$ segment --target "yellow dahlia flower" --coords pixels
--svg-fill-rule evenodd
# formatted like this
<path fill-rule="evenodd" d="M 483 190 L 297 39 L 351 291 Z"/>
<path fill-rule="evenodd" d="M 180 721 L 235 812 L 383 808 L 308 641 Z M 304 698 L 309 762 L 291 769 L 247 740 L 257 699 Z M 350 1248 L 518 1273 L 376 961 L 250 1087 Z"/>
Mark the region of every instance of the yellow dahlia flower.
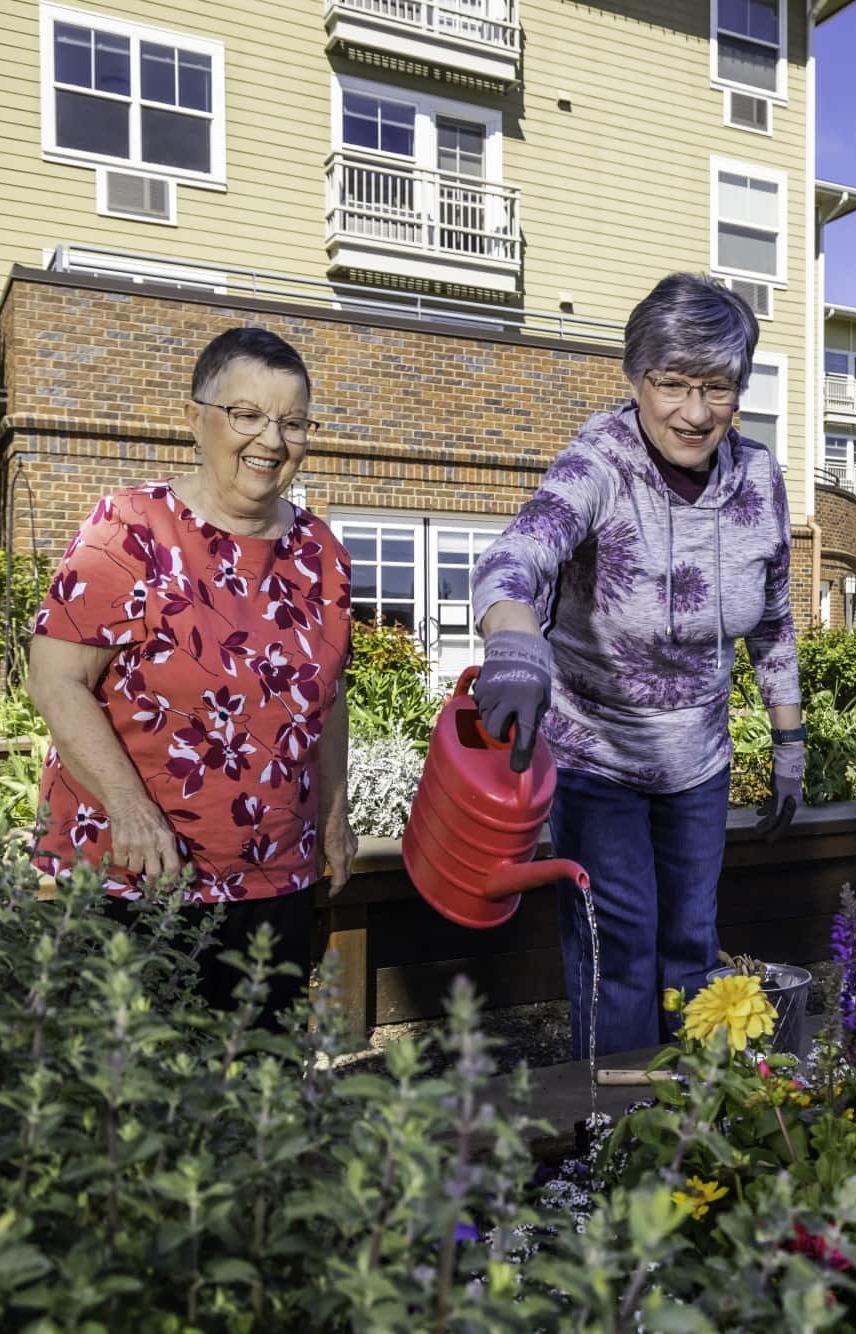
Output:
<path fill-rule="evenodd" d="M 662 1000 L 663 1009 L 667 1012 L 677 1012 L 682 1008 L 683 996 L 682 992 L 675 988 L 665 988 Z"/>
<path fill-rule="evenodd" d="M 687 1191 L 677 1190 L 672 1193 L 671 1198 L 674 1203 L 689 1206 L 691 1210 L 691 1215 L 693 1219 L 699 1220 L 706 1215 L 712 1202 L 725 1196 L 728 1192 L 728 1188 L 721 1186 L 715 1181 L 704 1182 L 697 1176 L 693 1176 L 686 1181 Z"/>
<path fill-rule="evenodd" d="M 688 1003 L 684 1012 L 685 1035 L 708 1046 L 719 1027 L 725 1027 L 728 1046 L 737 1051 L 744 1051 L 748 1040 L 773 1033 L 778 1013 L 761 990 L 760 980 L 757 976 L 730 975 L 715 978 Z"/>

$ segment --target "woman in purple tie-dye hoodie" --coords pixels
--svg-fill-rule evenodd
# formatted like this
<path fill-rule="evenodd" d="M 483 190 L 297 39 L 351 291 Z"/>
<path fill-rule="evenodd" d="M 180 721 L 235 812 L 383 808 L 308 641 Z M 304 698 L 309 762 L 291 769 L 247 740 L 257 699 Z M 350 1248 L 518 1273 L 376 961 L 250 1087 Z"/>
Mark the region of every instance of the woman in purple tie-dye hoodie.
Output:
<path fill-rule="evenodd" d="M 526 768 L 540 721 L 560 773 L 551 821 L 555 855 L 577 859 L 591 874 L 601 943 L 601 987 L 597 1032 L 598 1052 L 625 1051 L 657 1044 L 667 1033 L 659 1001 L 665 987 L 698 991 L 717 959 L 716 892 L 724 848 L 730 757 L 727 712 L 735 640 L 743 635 L 773 727 L 773 792 L 760 825 L 771 838 L 784 832 L 800 799 L 805 735 L 801 725 L 794 628 L 789 603 L 790 531 L 784 482 L 769 450 L 739 435 L 730 423 L 750 373 L 759 326 L 745 301 L 707 278 L 678 273 L 662 280 L 631 315 L 626 331 L 624 368 L 636 397 L 616 412 L 594 414 L 548 470 L 537 492 L 479 561 L 473 575 L 473 604 L 486 644 L 476 696 L 484 722 L 496 736 L 517 722 L 513 767 Z M 560 918 L 575 1059 L 588 1051 L 592 969 L 591 948 L 579 893 L 561 885 Z"/>

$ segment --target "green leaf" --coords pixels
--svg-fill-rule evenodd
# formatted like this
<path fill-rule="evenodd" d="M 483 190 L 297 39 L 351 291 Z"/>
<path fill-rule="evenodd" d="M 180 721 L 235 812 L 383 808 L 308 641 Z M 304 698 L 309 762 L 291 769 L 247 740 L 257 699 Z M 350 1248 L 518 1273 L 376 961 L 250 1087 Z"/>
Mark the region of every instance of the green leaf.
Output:
<path fill-rule="evenodd" d="M 205 1277 L 212 1282 L 221 1283 L 238 1283 L 253 1284 L 260 1281 L 260 1275 L 258 1269 L 248 1261 L 236 1258 L 210 1261 L 204 1268 Z"/>

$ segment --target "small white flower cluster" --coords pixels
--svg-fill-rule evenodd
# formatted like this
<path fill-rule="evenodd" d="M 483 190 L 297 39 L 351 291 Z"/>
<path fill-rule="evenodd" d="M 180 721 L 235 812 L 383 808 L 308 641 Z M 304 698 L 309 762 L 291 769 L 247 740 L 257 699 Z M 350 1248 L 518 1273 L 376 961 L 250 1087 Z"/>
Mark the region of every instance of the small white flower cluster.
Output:
<path fill-rule="evenodd" d="M 351 824 L 357 834 L 399 838 L 404 829 L 423 768 L 424 758 L 406 737 L 395 734 L 370 740 L 353 735 L 350 742 L 348 789 Z"/>

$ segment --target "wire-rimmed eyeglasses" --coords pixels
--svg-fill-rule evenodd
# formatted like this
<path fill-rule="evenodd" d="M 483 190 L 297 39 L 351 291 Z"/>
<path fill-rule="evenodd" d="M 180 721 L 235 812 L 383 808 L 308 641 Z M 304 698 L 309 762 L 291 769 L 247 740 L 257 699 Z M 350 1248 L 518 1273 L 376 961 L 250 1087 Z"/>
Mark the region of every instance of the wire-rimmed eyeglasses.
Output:
<path fill-rule="evenodd" d="M 738 387 L 732 382 L 721 381 L 705 382 L 700 385 L 695 385 L 680 377 L 670 374 L 657 374 L 646 371 L 645 376 L 665 403 L 681 404 L 689 400 L 693 392 L 697 390 L 703 400 L 715 407 L 736 406 L 738 395 Z"/>
<path fill-rule="evenodd" d="M 257 436 L 266 430 L 272 420 L 276 423 L 281 439 L 284 443 L 304 446 L 320 427 L 317 421 L 300 417 L 286 417 L 274 418 L 260 410 L 238 405 L 223 405 L 195 398 L 194 403 L 219 409 L 225 413 L 233 430 L 242 435 L 250 437 Z"/>

